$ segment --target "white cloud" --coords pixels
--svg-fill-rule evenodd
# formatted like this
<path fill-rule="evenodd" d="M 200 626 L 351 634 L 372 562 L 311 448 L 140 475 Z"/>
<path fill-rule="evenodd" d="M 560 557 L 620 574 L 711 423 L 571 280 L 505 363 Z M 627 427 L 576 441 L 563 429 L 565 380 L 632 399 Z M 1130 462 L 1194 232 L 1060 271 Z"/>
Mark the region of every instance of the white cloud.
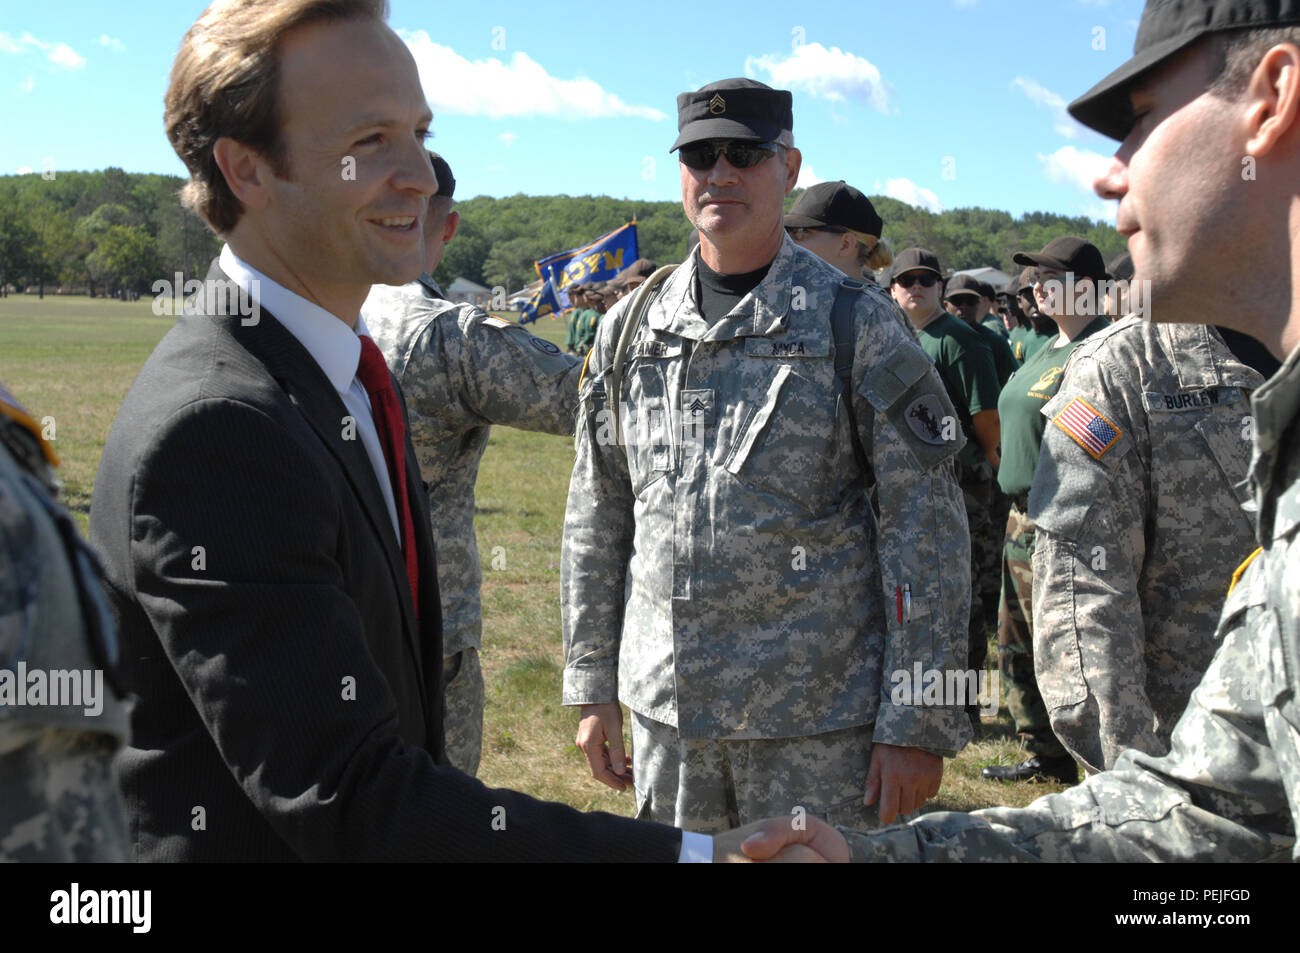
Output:
<path fill-rule="evenodd" d="M 122 41 L 116 38 L 108 36 L 107 34 L 101 34 L 94 42 L 106 48 L 112 49 L 118 52 L 125 52 L 126 48 Z"/>
<path fill-rule="evenodd" d="M 1017 76 L 1010 85 L 1012 89 L 1020 89 L 1034 104 L 1046 109 L 1052 114 L 1055 131 L 1064 138 L 1071 139 L 1077 138 L 1081 127 L 1068 114 L 1066 101 L 1062 96 L 1023 76 Z"/>
<path fill-rule="evenodd" d="M 1099 199 L 1079 206 L 1079 213 L 1093 219 L 1113 225 L 1116 223 L 1117 211 L 1117 203 L 1113 201 L 1104 201 Z"/>
<path fill-rule="evenodd" d="M 25 95 L 31 93 L 34 88 L 34 77 L 30 75 L 18 84 L 19 92 Z"/>
<path fill-rule="evenodd" d="M 40 50 L 53 65 L 72 70 L 83 68 L 87 61 L 66 43 L 53 43 L 39 40 L 27 31 L 20 38 L 16 39 L 8 34 L 0 33 L 0 53 L 21 54 L 33 49 Z"/>
<path fill-rule="evenodd" d="M 561 119 L 585 119 L 629 116 L 654 120 L 667 118 L 664 113 L 654 108 L 629 104 L 588 78 L 566 80 L 551 76 L 546 69 L 523 52 L 516 52 L 507 63 L 495 58 L 471 61 L 447 47 L 433 42 L 424 30 L 399 30 L 399 35 L 408 46 L 419 67 L 425 94 L 435 112 L 504 118 L 518 116 L 550 116 Z"/>
<path fill-rule="evenodd" d="M 925 208 L 936 213 L 943 210 L 936 194 L 932 191 L 919 186 L 906 178 L 888 179 L 883 188 L 883 193 L 888 196 L 912 205 Z M 878 181 L 873 191 L 882 191 Z"/>
<path fill-rule="evenodd" d="M 1050 181 L 1060 184 L 1070 184 L 1088 193 L 1093 193 L 1092 184 L 1097 177 L 1109 167 L 1110 159 L 1100 154 L 1067 145 L 1050 154 L 1037 153 L 1037 158 L 1042 163 L 1045 174 Z"/>
<path fill-rule="evenodd" d="M 517 141 L 519 137 L 517 133 L 507 131 L 500 134 L 497 137 L 507 148 L 512 146 Z"/>
<path fill-rule="evenodd" d="M 796 186 L 800 188 L 806 188 L 827 181 L 817 176 L 811 164 L 805 161 L 801 165 L 800 171 Z"/>
<path fill-rule="evenodd" d="M 788 57 L 770 55 L 745 58 L 745 74 L 752 78 L 759 69 L 766 72 L 775 86 L 787 89 L 797 89 L 834 102 L 852 100 L 860 102 L 880 112 L 887 112 L 890 88 L 882 79 L 879 69 L 866 59 L 833 47 L 829 49 L 816 42 L 799 45 Z"/>
<path fill-rule="evenodd" d="M 18 167 L 15 174 L 20 175 L 24 175 L 32 173 L 33 169 L 29 166 Z"/>

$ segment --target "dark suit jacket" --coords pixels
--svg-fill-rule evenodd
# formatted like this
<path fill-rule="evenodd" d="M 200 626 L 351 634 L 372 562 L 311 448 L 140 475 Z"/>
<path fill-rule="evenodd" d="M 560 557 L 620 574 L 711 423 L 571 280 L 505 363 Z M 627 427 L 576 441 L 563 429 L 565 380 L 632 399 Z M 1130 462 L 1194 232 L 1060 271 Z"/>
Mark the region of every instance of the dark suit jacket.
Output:
<path fill-rule="evenodd" d="M 265 310 L 256 324 L 244 327 L 239 316 L 182 316 L 150 356 L 127 396 L 106 443 L 94 491 L 90 525 L 121 627 L 124 672 L 138 699 L 132 715 L 132 741 L 118 763 L 138 860 L 675 860 L 681 840 L 676 829 L 571 809 L 485 786 L 445 765 L 442 750 L 441 621 L 427 506 L 409 439 L 405 466 L 419 553 L 421 617 L 417 628 L 401 553 L 363 443 L 347 436 L 345 406 L 314 358 Z M 214 262 L 209 281 L 229 280 Z"/>

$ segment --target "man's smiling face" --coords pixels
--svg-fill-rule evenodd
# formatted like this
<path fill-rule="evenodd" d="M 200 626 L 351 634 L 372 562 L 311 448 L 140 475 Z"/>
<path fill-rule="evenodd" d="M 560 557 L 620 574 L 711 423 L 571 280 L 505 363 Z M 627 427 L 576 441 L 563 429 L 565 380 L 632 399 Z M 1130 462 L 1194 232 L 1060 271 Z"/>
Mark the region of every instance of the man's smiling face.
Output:
<path fill-rule="evenodd" d="M 416 277 L 424 268 L 423 220 L 429 196 L 438 188 L 424 144 L 431 118 L 413 59 L 399 38 L 385 24 L 359 20 L 313 24 L 291 32 L 280 50 L 279 102 L 289 178 L 270 181 L 266 221 L 274 253 L 308 290 L 377 284 L 401 284 Z"/>

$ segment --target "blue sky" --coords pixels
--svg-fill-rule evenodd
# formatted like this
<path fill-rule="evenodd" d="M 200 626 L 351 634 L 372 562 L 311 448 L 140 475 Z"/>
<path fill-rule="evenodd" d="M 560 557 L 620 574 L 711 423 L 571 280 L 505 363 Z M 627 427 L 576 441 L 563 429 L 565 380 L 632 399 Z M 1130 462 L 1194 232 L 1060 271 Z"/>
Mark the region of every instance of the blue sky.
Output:
<path fill-rule="evenodd" d="M 892 2 L 761 4 L 659 0 L 646 4 L 522 4 L 391 0 L 391 23 L 413 51 L 435 116 L 433 148 L 447 156 L 458 179 L 457 195 L 598 194 L 649 200 L 679 199 L 677 164 L 667 150 L 676 134 L 675 95 L 724 77 L 748 75 L 794 92 L 795 139 L 804 154 L 804 184 L 840 177 L 868 192 L 942 209 L 979 205 L 1013 211 L 1044 210 L 1114 221 L 1114 203 L 1100 201 L 1085 184 L 1116 144 L 1076 124 L 1063 110 L 1068 102 L 1130 56 L 1143 3 L 1135 0 L 924 0 Z M 172 58 L 184 32 L 207 4 L 188 0 L 138 0 L 134 3 L 0 0 L 0 175 L 27 170 L 121 167 L 129 171 L 185 174 L 162 133 L 162 99 Z"/>

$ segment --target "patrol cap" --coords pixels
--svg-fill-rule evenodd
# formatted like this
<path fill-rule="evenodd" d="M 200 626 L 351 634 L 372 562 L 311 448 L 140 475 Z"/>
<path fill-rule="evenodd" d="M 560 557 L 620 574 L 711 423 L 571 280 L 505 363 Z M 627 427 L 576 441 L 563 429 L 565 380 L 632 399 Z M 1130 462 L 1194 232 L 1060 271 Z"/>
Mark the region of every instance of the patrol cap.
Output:
<path fill-rule="evenodd" d="M 1018 252 L 1012 257 L 1016 264 L 1033 265 L 1072 273 L 1078 276 L 1102 280 L 1107 278 L 1105 264 L 1100 252 L 1094 245 L 1077 236 L 1061 236 L 1051 241 L 1038 253 Z"/>
<path fill-rule="evenodd" d="M 944 299 L 950 299 L 958 295 L 978 297 L 982 294 L 981 288 L 982 282 L 968 274 L 957 274 L 950 278 L 945 288 Z"/>
<path fill-rule="evenodd" d="M 437 153 L 430 151 L 429 155 L 438 184 L 438 188 L 433 197 L 445 197 L 450 198 L 454 195 L 455 179 L 447 161 Z"/>
<path fill-rule="evenodd" d="M 792 94 L 785 90 L 776 90 L 760 82 L 745 78 L 732 78 L 705 85 L 696 91 L 682 93 L 677 96 L 679 134 L 669 151 L 674 151 L 689 143 L 710 139 L 735 139 L 764 142 L 779 141 L 788 146 L 792 144 Z"/>
<path fill-rule="evenodd" d="M 917 247 L 913 247 L 904 250 L 895 257 L 891 273 L 891 278 L 909 271 L 918 270 L 928 270 L 933 272 L 941 278 L 943 277 L 938 258 L 930 251 Z"/>
<path fill-rule="evenodd" d="M 1203 37 L 1218 32 L 1300 24 L 1300 0 L 1148 0 L 1139 23 L 1133 57 L 1068 106 L 1068 111 L 1076 120 L 1118 141 L 1126 137 L 1134 122 L 1129 96 L 1131 86 L 1150 71 Z"/>
<path fill-rule="evenodd" d="M 884 222 L 868 198 L 860 191 L 841 180 L 837 182 L 822 182 L 805 189 L 795 201 L 789 213 L 784 216 L 784 224 L 786 228 L 832 226 L 850 231 L 870 245 L 880 238 Z"/>

